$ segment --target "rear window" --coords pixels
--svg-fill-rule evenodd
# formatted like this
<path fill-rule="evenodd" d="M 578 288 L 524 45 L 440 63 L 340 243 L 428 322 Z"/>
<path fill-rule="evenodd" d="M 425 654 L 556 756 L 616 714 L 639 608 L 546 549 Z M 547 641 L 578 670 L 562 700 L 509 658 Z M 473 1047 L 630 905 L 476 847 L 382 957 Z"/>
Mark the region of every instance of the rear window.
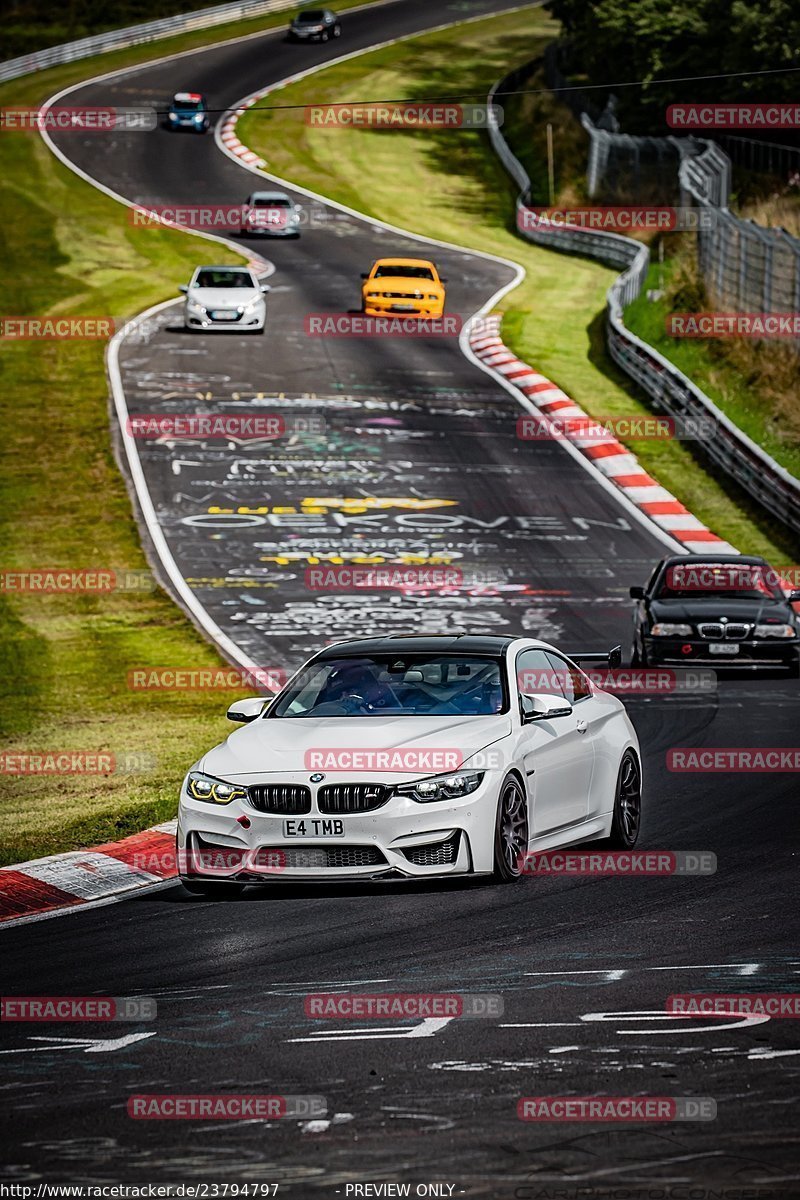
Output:
<path fill-rule="evenodd" d="M 399 277 L 427 279 L 432 280 L 434 276 L 430 268 L 396 263 L 398 264 L 385 264 L 377 268 L 374 277 Z"/>

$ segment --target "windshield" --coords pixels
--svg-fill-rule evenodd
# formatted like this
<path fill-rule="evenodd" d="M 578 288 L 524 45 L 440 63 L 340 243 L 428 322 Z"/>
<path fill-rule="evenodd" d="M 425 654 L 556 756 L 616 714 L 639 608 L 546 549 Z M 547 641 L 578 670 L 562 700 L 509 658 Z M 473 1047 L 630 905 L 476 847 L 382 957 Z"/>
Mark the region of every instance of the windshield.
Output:
<path fill-rule="evenodd" d="M 257 197 L 252 198 L 252 207 L 273 208 L 286 208 L 291 207 L 292 201 L 285 197 Z"/>
<path fill-rule="evenodd" d="M 318 11 L 314 10 L 299 14 L 296 20 L 301 23 L 317 23 L 324 20 L 325 14 L 323 11 Z"/>
<path fill-rule="evenodd" d="M 220 289 L 239 288 L 252 290 L 255 286 L 252 278 L 247 272 L 231 270 L 204 269 L 198 273 L 194 286 L 198 288 L 216 288 Z"/>
<path fill-rule="evenodd" d="M 377 268 L 374 274 L 374 278 L 385 277 L 399 277 L 429 279 L 435 278 L 430 268 L 397 263 L 398 264 L 385 264 Z"/>
<path fill-rule="evenodd" d="M 668 566 L 655 592 L 655 598 L 661 600 L 716 596 L 741 599 L 764 599 L 783 600 L 783 595 L 778 585 L 778 578 L 775 572 L 758 564 L 716 563 L 699 563 L 676 564 Z"/>
<path fill-rule="evenodd" d="M 203 110 L 203 100 L 192 101 L 188 100 L 176 100 L 173 101 L 173 109 L 180 112 L 199 112 Z"/>
<path fill-rule="evenodd" d="M 507 707 L 501 660 L 453 655 L 413 655 L 332 658 L 312 663 L 289 687 L 268 712 L 269 717 L 327 717 L 489 715 L 505 711 Z"/>

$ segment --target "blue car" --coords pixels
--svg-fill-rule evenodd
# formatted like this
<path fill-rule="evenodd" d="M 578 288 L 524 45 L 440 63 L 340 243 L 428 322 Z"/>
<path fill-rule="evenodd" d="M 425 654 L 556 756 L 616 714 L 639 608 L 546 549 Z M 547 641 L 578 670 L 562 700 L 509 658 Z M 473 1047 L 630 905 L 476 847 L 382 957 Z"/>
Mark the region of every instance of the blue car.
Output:
<path fill-rule="evenodd" d="M 207 103 L 205 97 L 198 93 L 179 92 L 175 94 L 168 111 L 166 125 L 170 130 L 185 129 L 200 133 L 204 133 L 208 130 L 210 123 Z"/>

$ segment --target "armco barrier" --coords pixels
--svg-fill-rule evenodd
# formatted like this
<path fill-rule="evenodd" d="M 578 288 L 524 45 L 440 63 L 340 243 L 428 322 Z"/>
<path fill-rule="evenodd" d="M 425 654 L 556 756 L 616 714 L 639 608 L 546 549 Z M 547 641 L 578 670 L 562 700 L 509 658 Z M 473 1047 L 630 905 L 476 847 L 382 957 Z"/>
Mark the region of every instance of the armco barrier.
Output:
<path fill-rule="evenodd" d="M 588 256 L 623 270 L 607 291 L 607 343 L 610 356 L 652 399 L 656 408 L 677 419 L 692 417 L 697 422 L 698 440 L 711 460 L 793 531 L 800 532 L 800 481 L 777 463 L 731 421 L 698 386 L 656 350 L 629 331 L 623 323 L 623 307 L 641 294 L 650 262 L 648 246 L 622 235 L 573 227 L 553 226 L 528 228 L 519 220 L 516 227 L 527 240 L 554 250 Z M 515 91 L 528 64 L 497 82 L 490 91 L 488 132 L 494 151 L 521 191 L 516 201 L 517 215 L 530 203 L 530 179 L 500 131 L 493 109 L 498 93 Z"/>
<path fill-rule="evenodd" d="M 297 0 L 238 0 L 238 1 L 124 28 L 51 47 L 0 63 L 0 83 L 44 69 L 110 51 L 149 42 L 177 34 L 297 7 Z"/>

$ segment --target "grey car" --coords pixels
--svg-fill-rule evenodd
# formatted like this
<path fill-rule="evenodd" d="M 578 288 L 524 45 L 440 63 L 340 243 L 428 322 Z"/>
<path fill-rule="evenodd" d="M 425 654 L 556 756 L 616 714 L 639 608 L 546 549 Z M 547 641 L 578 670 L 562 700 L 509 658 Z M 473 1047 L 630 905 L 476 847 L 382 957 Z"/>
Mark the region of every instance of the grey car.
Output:
<path fill-rule="evenodd" d="M 302 10 L 293 19 L 289 27 L 288 36 L 288 41 L 319 41 L 326 42 L 332 38 L 337 38 L 341 36 L 341 24 L 337 15 L 329 9 L 315 9 Z"/>
<path fill-rule="evenodd" d="M 243 207 L 241 229 L 242 236 L 255 235 L 274 237 L 299 237 L 302 210 L 286 193 L 275 191 L 258 191 L 251 194 Z"/>

